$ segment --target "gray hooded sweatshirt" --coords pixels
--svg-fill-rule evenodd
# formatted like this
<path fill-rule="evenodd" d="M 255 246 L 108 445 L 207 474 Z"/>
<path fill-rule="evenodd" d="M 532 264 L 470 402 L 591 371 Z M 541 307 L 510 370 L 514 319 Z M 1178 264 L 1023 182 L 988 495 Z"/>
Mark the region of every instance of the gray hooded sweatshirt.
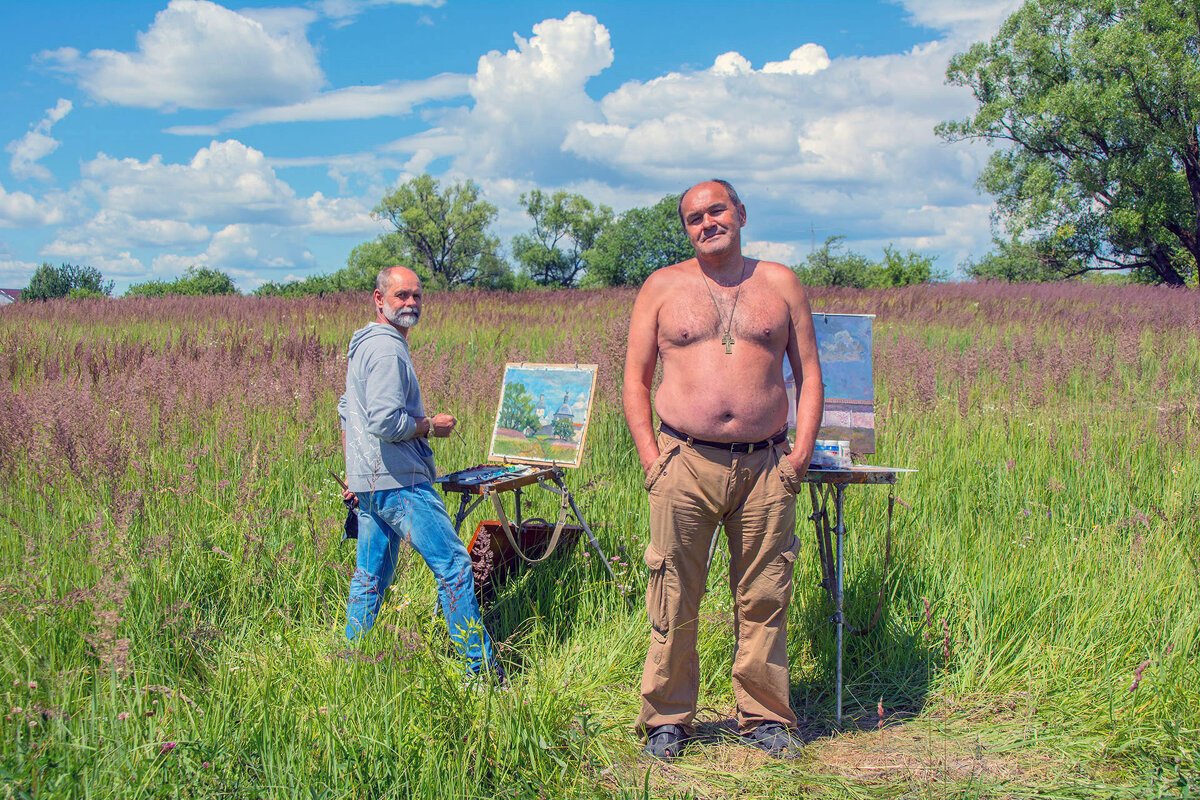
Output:
<path fill-rule="evenodd" d="M 372 323 L 354 333 L 349 344 L 345 394 L 339 400 L 338 411 L 345 434 L 345 454 L 347 483 L 351 491 L 358 493 L 405 487 L 432 481 L 437 477 L 432 451 L 425 437 L 416 437 L 417 418 L 425 416 L 420 390 L 405 338 L 389 324 Z"/>

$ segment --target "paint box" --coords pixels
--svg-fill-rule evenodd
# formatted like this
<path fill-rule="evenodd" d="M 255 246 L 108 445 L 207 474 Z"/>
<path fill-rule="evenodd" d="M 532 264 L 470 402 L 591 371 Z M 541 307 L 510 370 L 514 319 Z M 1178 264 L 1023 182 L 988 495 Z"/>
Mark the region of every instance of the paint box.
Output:
<path fill-rule="evenodd" d="M 850 469 L 852 465 L 848 440 L 822 440 L 818 439 L 815 444 L 811 466 L 815 468 L 840 469 Z"/>

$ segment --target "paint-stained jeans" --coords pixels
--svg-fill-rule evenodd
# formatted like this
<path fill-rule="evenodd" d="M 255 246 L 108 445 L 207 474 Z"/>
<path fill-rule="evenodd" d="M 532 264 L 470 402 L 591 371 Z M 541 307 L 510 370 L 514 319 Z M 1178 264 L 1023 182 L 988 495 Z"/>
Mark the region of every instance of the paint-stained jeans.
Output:
<path fill-rule="evenodd" d="M 642 707 L 636 725 L 641 733 L 667 723 L 691 727 L 695 716 L 700 677 L 697 650 L 697 614 L 707 579 L 708 553 L 717 524 L 723 520 L 730 549 L 730 589 L 735 602 L 734 630 L 736 645 L 732 676 L 740 729 L 746 731 L 768 721 L 795 727 L 796 718 L 790 706 L 785 617 L 790 602 L 793 566 L 800 545 L 795 533 L 796 494 L 802 483 L 785 457 L 786 444 L 742 454 L 686 443 L 660 433 L 658 440 L 661 455 L 647 472 L 645 485 L 649 493 L 651 542 L 644 555 L 649 572 L 646 600 L 652 631 L 641 683 Z"/>
<path fill-rule="evenodd" d="M 429 482 L 410 487 L 359 493 L 357 556 L 357 566 L 350 583 L 346 635 L 351 640 L 372 627 L 393 576 L 402 542 L 408 543 L 419 553 L 434 574 L 447 626 L 456 647 L 476 673 L 493 662 L 492 643 L 482 623 L 476 597 L 470 557 L 465 546 L 455 533 L 443 501 Z"/>

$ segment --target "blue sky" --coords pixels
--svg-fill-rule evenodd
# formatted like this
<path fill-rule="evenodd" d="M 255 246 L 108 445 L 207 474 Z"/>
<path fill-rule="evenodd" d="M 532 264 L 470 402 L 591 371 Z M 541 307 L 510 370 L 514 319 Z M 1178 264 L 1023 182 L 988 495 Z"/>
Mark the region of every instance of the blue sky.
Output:
<path fill-rule="evenodd" d="M 494 230 L 504 243 L 529 227 L 517 200 L 531 188 L 567 189 L 623 212 L 713 175 L 733 180 L 748 207 L 747 253 L 794 264 L 828 235 L 843 235 L 851 248 L 876 256 L 888 244 L 936 255 L 943 270 L 988 250 L 990 201 L 974 185 L 989 150 L 981 144 L 945 144 L 932 134 L 937 121 L 966 116 L 974 107 L 968 92 L 943 85 L 949 56 L 993 34 L 1015 0 L 895 0 L 891 2 L 468 2 L 464 0 L 322 0 L 305 4 L 222 5 L 204 0 L 89 2 L 0 2 L 0 286 L 20 288 L 41 261 L 96 265 L 123 290 L 130 282 L 178 276 L 191 263 L 228 271 L 242 288 L 339 269 L 352 247 L 384 230 L 369 212 L 388 188 L 426 170 L 445 180 L 473 179 L 501 211 Z"/>

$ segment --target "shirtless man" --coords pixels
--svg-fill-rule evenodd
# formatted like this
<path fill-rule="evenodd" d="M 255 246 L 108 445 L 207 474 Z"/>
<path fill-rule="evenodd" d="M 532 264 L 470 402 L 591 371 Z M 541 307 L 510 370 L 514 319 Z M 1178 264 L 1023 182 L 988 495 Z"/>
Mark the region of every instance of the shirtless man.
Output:
<path fill-rule="evenodd" d="M 717 524 L 723 522 L 730 549 L 730 588 L 735 601 L 735 654 L 732 673 L 740 733 L 748 743 L 779 757 L 795 754 L 800 743 L 791 735 L 797 720 L 790 707 L 786 628 L 793 564 L 800 544 L 795 535 L 795 498 L 810 460 L 823 409 L 823 388 L 810 306 L 796 274 L 780 264 L 743 257 L 740 234 L 748 216 L 730 184 L 715 180 L 694 185 L 680 198 L 680 216 L 697 257 L 654 272 L 641 289 L 632 311 L 623 386 L 624 411 L 645 475 L 651 513 L 651 540 L 644 557 L 649 570 L 647 606 L 653 631 L 641 683 L 642 705 L 636 728 L 647 737 L 646 751 L 661 759 L 675 758 L 690 735 L 698 696 L 697 614 L 707 577 L 707 557 Z M 787 442 L 788 407 L 782 372 L 785 354 L 798 381 L 796 444 Z M 653 401 L 661 423 L 656 436 L 652 423 L 651 386 L 657 360 L 662 359 L 662 380 Z"/>

